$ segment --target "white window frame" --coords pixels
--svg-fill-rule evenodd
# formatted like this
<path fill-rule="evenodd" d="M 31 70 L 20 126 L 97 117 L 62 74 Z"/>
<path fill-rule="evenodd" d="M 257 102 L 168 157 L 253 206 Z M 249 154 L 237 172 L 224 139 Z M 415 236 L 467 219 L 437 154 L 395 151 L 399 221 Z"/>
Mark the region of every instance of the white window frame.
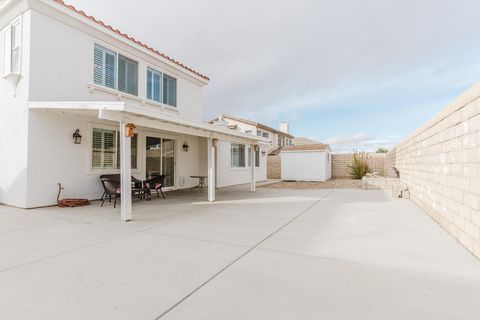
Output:
<path fill-rule="evenodd" d="M 146 75 L 147 81 L 145 85 L 145 95 L 146 99 L 155 103 L 164 104 L 163 101 L 163 75 L 164 73 L 152 67 L 148 66 L 147 67 L 147 71 Z M 159 92 L 159 100 L 161 101 L 154 100 L 154 84 L 153 80 L 155 74 L 159 75 L 160 76 L 160 80 L 159 87 L 160 85 Z M 152 98 L 148 98 L 148 74 L 149 70 L 152 74 L 152 80 L 151 78 L 152 84 Z M 166 105 L 173 108 L 177 108 L 172 106 Z"/>
<path fill-rule="evenodd" d="M 113 49 L 107 45 L 98 41 L 94 41 L 93 50 L 97 46 L 104 50 L 108 51 L 111 53 L 115 54 L 115 67 L 114 88 L 109 87 L 105 85 L 105 70 L 106 66 L 105 61 L 105 55 L 103 55 L 103 73 L 102 84 L 95 83 L 94 71 L 92 73 L 92 84 L 95 86 L 99 86 L 107 90 L 114 90 L 123 95 L 129 96 L 137 98 L 139 97 L 140 83 L 139 79 L 140 77 L 140 64 L 139 60 L 132 56 L 118 50 Z M 136 77 L 137 85 L 137 95 L 130 93 L 118 90 L 119 65 L 119 57 L 120 55 L 137 63 L 137 79 Z M 93 57 L 92 64 L 93 68 L 95 68 L 95 62 Z"/>
<path fill-rule="evenodd" d="M 251 155 L 250 153 L 252 149 L 250 144 L 231 142 L 230 145 L 230 151 L 229 149 L 230 157 L 230 169 L 233 170 L 248 170 L 250 169 L 252 165 L 251 160 Z M 245 166 L 240 167 L 236 167 L 232 165 L 232 149 L 231 149 L 233 144 L 239 145 L 243 145 L 245 149 L 244 155 L 245 157 L 244 161 L 245 165 Z M 261 152 L 260 148 L 258 152 L 259 156 L 259 158 L 258 167 L 255 163 L 255 167 L 257 171 L 261 166 Z M 255 161 L 255 157 L 254 156 L 254 161 Z"/>
<path fill-rule="evenodd" d="M 4 52 L 3 71 L 3 75 L 6 76 L 13 74 L 21 74 L 22 64 L 22 59 L 23 37 L 23 29 L 22 16 L 16 18 L 5 28 L 4 33 Z M 13 29 L 18 26 L 20 29 L 19 31 L 20 37 L 18 49 L 18 70 L 12 70 L 13 56 L 13 50 L 14 50 L 12 41 L 13 39 Z"/>
<path fill-rule="evenodd" d="M 248 154 L 248 145 L 241 143 L 231 142 L 230 145 L 230 151 L 229 149 L 230 155 L 230 168 L 234 170 L 244 170 L 249 168 L 248 163 L 248 158 L 247 160 Z M 234 144 L 237 145 L 243 145 L 244 147 L 244 166 L 233 166 L 232 163 L 232 147 Z"/>
<path fill-rule="evenodd" d="M 88 124 L 88 141 L 86 141 L 88 144 L 88 161 L 87 174 L 91 175 L 112 174 L 116 174 L 120 173 L 120 168 L 116 169 L 100 169 L 93 168 L 92 158 L 93 154 L 92 150 L 93 146 L 93 128 L 108 130 L 113 130 L 118 132 L 120 130 L 119 126 L 115 126 L 99 123 L 92 122 Z M 143 132 L 136 129 L 137 139 L 137 168 L 132 168 L 131 171 L 134 174 L 140 174 L 143 169 L 143 165 L 144 165 L 142 161 L 143 153 L 142 151 L 144 147 L 143 140 Z M 115 157 L 115 163 L 117 158 Z"/>
<path fill-rule="evenodd" d="M 172 108 L 177 108 L 178 104 L 178 78 L 166 73 L 162 73 L 162 84 L 161 82 L 162 90 L 162 104 Z M 174 106 L 166 103 L 167 102 L 163 101 L 163 93 L 164 77 L 167 77 L 172 79 L 175 80 L 175 104 Z M 167 93 L 168 95 L 168 90 Z"/>

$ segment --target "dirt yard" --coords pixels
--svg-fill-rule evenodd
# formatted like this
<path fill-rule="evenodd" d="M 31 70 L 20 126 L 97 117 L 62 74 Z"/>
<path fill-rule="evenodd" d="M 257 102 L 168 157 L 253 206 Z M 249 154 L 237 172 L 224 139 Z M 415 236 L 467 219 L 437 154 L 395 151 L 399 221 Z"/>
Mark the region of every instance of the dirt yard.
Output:
<path fill-rule="evenodd" d="M 279 182 L 260 186 L 261 188 L 284 189 L 361 189 L 362 182 L 361 180 L 345 179 L 332 179 L 326 182 Z"/>

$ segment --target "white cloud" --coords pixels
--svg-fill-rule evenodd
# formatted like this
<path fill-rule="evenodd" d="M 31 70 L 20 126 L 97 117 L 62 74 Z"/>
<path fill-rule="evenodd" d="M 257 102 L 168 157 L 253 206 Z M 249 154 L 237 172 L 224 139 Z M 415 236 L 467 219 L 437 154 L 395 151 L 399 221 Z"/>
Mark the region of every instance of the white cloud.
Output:
<path fill-rule="evenodd" d="M 230 0 L 187 0 L 165 1 L 137 0 L 134 5 L 129 1 L 101 0 L 66 0 L 87 12 L 104 20 L 188 65 L 211 77 L 211 83 L 204 88 L 204 114 L 205 120 L 220 113 L 234 114 L 266 122 L 284 120 L 282 116 L 297 117 L 310 108 L 326 108 L 355 100 L 368 102 L 376 98 L 399 100 L 409 94 L 447 86 L 463 86 L 479 76 L 480 64 L 472 65 L 480 53 L 480 46 L 475 47 L 480 27 L 480 1 L 466 0 L 460 3 L 455 0 L 409 0 L 399 1 L 367 0 L 363 1 L 351 0 Z M 394 89 L 407 87 L 406 92 Z M 468 55 L 475 58 L 464 59 Z"/>

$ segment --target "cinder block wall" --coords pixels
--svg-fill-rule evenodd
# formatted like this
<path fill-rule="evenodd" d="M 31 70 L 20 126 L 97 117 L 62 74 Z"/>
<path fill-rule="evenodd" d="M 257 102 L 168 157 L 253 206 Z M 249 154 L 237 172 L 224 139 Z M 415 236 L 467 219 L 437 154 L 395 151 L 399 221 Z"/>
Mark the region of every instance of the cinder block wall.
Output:
<path fill-rule="evenodd" d="M 397 177 L 393 169 L 396 165 L 396 149 L 394 149 L 390 151 L 385 155 L 384 166 L 384 177 L 389 178 L 395 178 Z"/>
<path fill-rule="evenodd" d="M 351 177 L 348 166 L 352 164 L 353 154 L 332 154 L 332 177 L 339 179 L 350 179 Z M 385 162 L 385 154 L 380 154 L 372 153 L 367 155 L 367 161 L 372 172 L 377 172 L 379 175 L 384 176 Z"/>
<path fill-rule="evenodd" d="M 452 102 L 441 112 L 397 146 L 396 164 L 400 172 L 401 183 L 407 186 L 410 190 L 412 199 L 446 230 L 469 250 L 480 258 L 480 129 L 480 83 L 477 84 Z"/>
<path fill-rule="evenodd" d="M 281 179 L 281 160 L 280 153 L 276 155 L 269 155 L 267 158 L 267 179 Z"/>

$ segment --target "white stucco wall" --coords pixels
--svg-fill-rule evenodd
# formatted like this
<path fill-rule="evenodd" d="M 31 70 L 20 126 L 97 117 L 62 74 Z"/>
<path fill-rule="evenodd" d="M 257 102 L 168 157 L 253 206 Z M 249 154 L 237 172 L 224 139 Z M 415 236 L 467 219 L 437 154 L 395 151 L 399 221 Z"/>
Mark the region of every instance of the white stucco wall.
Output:
<path fill-rule="evenodd" d="M 251 169 L 250 167 L 240 168 L 231 168 L 231 143 L 228 141 L 219 141 L 217 148 L 217 162 L 216 166 L 217 178 L 217 187 L 223 187 L 250 183 L 250 177 Z M 255 173 L 256 181 L 264 181 L 267 179 L 266 175 L 267 155 L 262 155 L 262 150 L 265 150 L 265 147 L 261 147 L 260 152 L 260 166 L 255 169 Z M 247 161 L 245 165 L 249 165 Z M 246 151 L 247 155 L 248 151 Z"/>
<path fill-rule="evenodd" d="M 57 192 L 57 183 L 61 182 L 65 189 L 62 197 L 98 199 L 102 193 L 99 175 L 112 172 L 91 172 L 90 167 L 91 130 L 95 123 L 115 126 L 119 124 L 99 120 L 94 113 L 28 110 L 28 101 L 123 101 L 128 104 L 147 109 L 162 110 L 166 113 L 201 122 L 202 112 L 202 87 L 205 83 L 191 75 L 168 64 L 139 49 L 131 47 L 119 40 L 58 12 L 37 1 L 28 2 L 17 0 L 25 12 L 22 47 L 22 78 L 14 94 L 13 88 L 0 78 L 0 124 L 4 133 L 0 137 L 0 169 L 0 202 L 21 207 L 35 207 L 55 204 Z M 175 188 L 188 188 L 196 185 L 199 180 L 190 178 L 191 175 L 206 175 L 206 139 L 198 137 L 174 134 L 138 127 L 140 155 L 138 159 L 139 169 L 132 172 L 135 177 L 143 179 L 145 175 L 144 137 L 149 132 L 176 140 L 176 157 Z M 93 52 L 95 41 L 139 62 L 139 97 L 134 97 L 118 92 L 93 86 Z M 177 78 L 177 111 L 146 101 L 146 67 L 151 67 Z M 250 182 L 250 169 L 230 169 L 230 143 L 226 141 L 228 145 L 226 163 L 218 161 L 217 174 L 218 186 L 241 184 Z M 266 156 L 261 156 L 261 167 L 257 169 L 257 180 L 266 180 Z M 84 138 L 81 145 L 72 144 L 72 135 L 77 127 Z M 0 17 L 0 30 L 8 22 L 6 13 Z M 4 34 L 0 34 L 0 51 L 3 55 Z M 182 146 L 185 141 L 190 147 L 188 152 L 183 151 Z M 35 5 L 34 9 L 28 10 L 28 3 Z"/>
<path fill-rule="evenodd" d="M 93 28 L 75 22 L 74 27 L 68 24 L 73 23 L 70 18 L 59 21 L 36 10 L 32 10 L 32 35 L 31 50 L 32 56 L 30 66 L 31 72 L 29 97 L 30 101 L 115 101 L 119 99 L 133 105 L 148 109 L 160 110 L 161 105 L 149 102 L 146 98 L 146 76 L 148 66 L 177 78 L 177 110 L 168 108 L 163 111 L 169 114 L 177 114 L 181 117 L 193 120 L 202 121 L 202 84 L 185 73 L 147 54 Z M 138 62 L 139 82 L 138 87 L 138 98 L 119 92 L 108 92 L 112 89 L 105 89 L 91 90 L 88 85 L 93 85 L 93 55 L 95 42 L 96 43 L 113 50 Z"/>
<path fill-rule="evenodd" d="M 164 109 L 164 112 L 188 119 L 200 121 L 202 116 L 202 103 L 201 94 L 203 84 L 181 71 L 153 57 L 95 29 L 58 14 L 46 15 L 48 10 L 41 7 L 31 11 L 31 41 L 27 52 L 31 52 L 31 59 L 24 60 L 29 70 L 30 89 L 25 91 L 24 101 L 124 101 L 129 104 L 148 109 L 159 110 L 163 106 L 146 101 L 146 72 L 148 66 L 175 77 L 177 81 L 177 110 Z M 7 203 L 23 207 L 35 207 L 55 204 L 57 190 L 57 182 L 61 182 L 65 189 L 61 197 L 78 197 L 98 200 L 102 192 L 99 177 L 100 173 L 91 173 L 90 166 L 91 130 L 94 123 L 116 125 L 118 124 L 99 120 L 94 117 L 58 113 L 53 111 L 28 111 L 25 103 L 18 113 L 18 125 L 24 124 L 24 137 L 16 131 L 14 136 L 24 153 L 17 155 L 11 164 L 19 168 L 10 171 L 11 176 L 15 173 L 21 177 L 19 185 L 24 191 L 15 188 L 15 194 L 21 194 L 22 201 L 10 201 Z M 132 97 L 109 89 L 93 88 L 93 49 L 96 42 L 117 52 L 138 61 L 139 77 L 138 97 Z M 139 128 L 139 169 L 133 171 L 133 175 L 142 180 L 145 176 L 144 136 L 149 132 L 176 139 L 176 157 L 175 188 L 187 188 L 196 185 L 199 181 L 189 177 L 207 172 L 202 166 L 206 165 L 206 151 L 200 150 L 200 138 Z M 84 140 L 80 146 L 72 143 L 72 133 L 79 128 Z M 184 152 L 180 146 L 186 141 L 190 147 L 188 152 Z M 6 198 L 13 199 L 12 195 L 6 195 Z"/>
<path fill-rule="evenodd" d="M 331 176 L 331 165 L 328 164 L 328 151 L 281 151 L 281 180 L 302 181 L 327 181 Z"/>
<path fill-rule="evenodd" d="M 4 67 L 5 37 L 6 26 L 19 16 L 26 6 L 25 2 L 18 2 L 17 6 L 7 13 L 0 15 L 0 127 L 2 131 L 0 135 L 0 203 L 9 205 L 22 207 L 26 205 L 27 171 L 27 164 L 28 150 L 27 146 L 28 126 L 28 115 L 27 102 L 29 73 L 28 64 L 29 59 L 30 17 L 30 13 L 27 12 L 21 15 L 22 21 L 21 78 L 16 89 L 3 77 L 5 73 Z"/>
<path fill-rule="evenodd" d="M 93 127 L 110 126 L 115 130 L 117 124 L 86 116 L 67 114 L 57 112 L 36 110 L 30 112 L 29 120 L 30 124 L 28 168 L 28 201 L 25 207 L 36 207 L 54 204 L 56 200 L 57 190 L 57 183 L 61 182 L 65 189 L 61 196 L 78 198 L 99 199 L 102 193 L 102 189 L 99 178 L 100 174 L 119 173 L 113 170 L 98 172 L 91 171 L 91 143 Z M 138 162 L 138 169 L 131 172 L 136 178 L 145 179 L 145 136 L 150 135 L 158 135 L 170 139 L 175 139 L 176 164 L 175 177 L 175 188 L 188 188 L 196 185 L 199 181 L 189 177 L 207 170 L 201 166 L 206 165 L 206 151 L 200 150 L 201 146 L 199 137 L 172 134 L 146 128 L 137 128 L 139 154 L 137 158 Z M 73 144 L 72 133 L 78 128 L 83 137 L 80 145 Z M 189 146 L 188 152 L 183 151 L 182 146 L 185 141 Z"/>

